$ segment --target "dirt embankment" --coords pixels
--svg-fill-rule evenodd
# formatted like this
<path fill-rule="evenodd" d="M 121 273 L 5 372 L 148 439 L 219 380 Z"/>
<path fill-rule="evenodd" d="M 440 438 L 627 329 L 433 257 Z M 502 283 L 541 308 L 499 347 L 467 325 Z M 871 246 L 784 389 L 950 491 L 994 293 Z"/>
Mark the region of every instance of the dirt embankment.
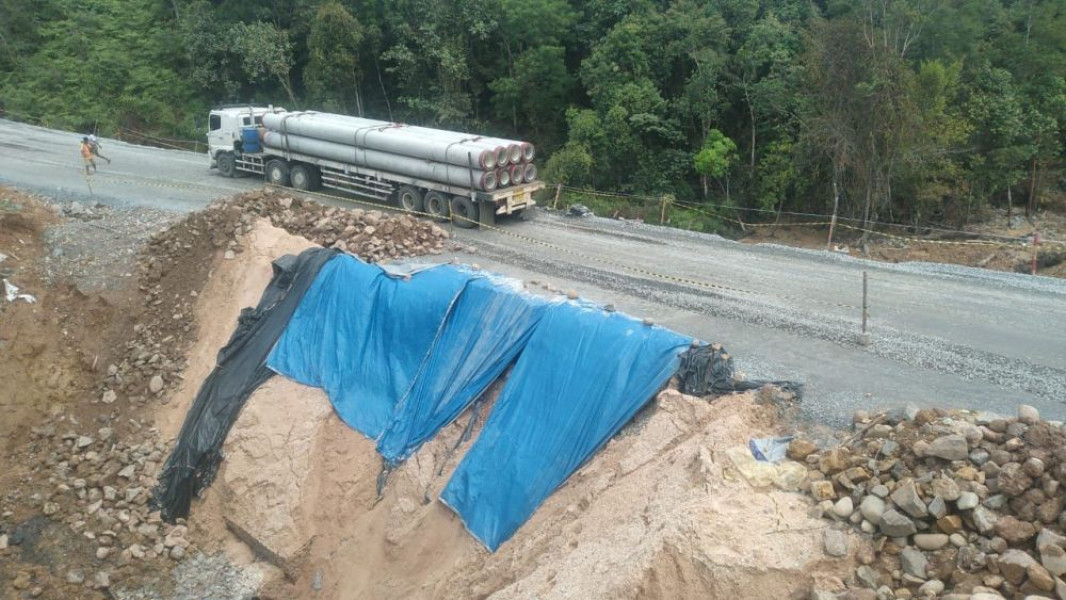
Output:
<path fill-rule="evenodd" d="M 324 207 L 272 192 L 254 192 L 189 216 L 145 240 L 137 263 L 92 259 L 109 251 L 106 237 L 93 244 L 92 231 L 124 230 L 121 225 L 81 226 L 96 216 L 126 218 L 101 207 L 61 211 L 10 190 L 0 190 L 0 272 L 38 302 L 0 300 L 0 406 L 11 418 L 0 421 L 4 470 L 0 471 L 0 598 L 29 598 L 492 598 L 907 598 L 935 588 L 1009 596 L 1047 587 L 1043 571 L 995 573 L 1007 554 L 1017 549 L 1055 576 L 1061 551 L 1040 545 L 1041 526 L 1061 532 L 1061 463 L 1031 436 L 1048 427 L 1026 418 L 1002 421 L 927 412 L 886 423 L 861 420 L 845 451 L 807 446 L 802 457 L 811 469 L 799 492 L 753 487 L 736 461 L 750 438 L 784 433 L 795 426 L 759 394 L 700 400 L 667 390 L 566 483 L 495 553 L 487 552 L 436 498 L 471 443 L 459 439 L 471 419 L 476 434 L 485 414 L 464 414 L 393 473 L 378 496 L 381 462 L 373 443 L 339 421 L 322 392 L 276 377 L 254 394 L 228 437 L 222 470 L 187 520 L 165 525 L 148 504 L 149 492 L 197 390 L 235 326 L 241 307 L 254 305 L 271 275 L 271 260 L 317 243 L 349 249 L 372 261 L 439 252 L 450 242 L 438 227 L 403 216 Z M 910 524 L 934 537 L 881 534 L 867 515 L 883 491 L 885 508 L 945 510 L 946 521 L 914 516 Z M 965 429 L 951 467 L 928 449 L 952 427 Z M 961 501 L 967 492 L 1001 518 L 983 531 L 975 508 Z M 69 235 L 81 236 L 76 264 L 54 251 Z M 1033 472 L 1045 469 L 1012 492 L 1003 473 Z M 947 538 L 952 547 L 920 548 Z"/>
<path fill-rule="evenodd" d="M 0 597 L 91 598 L 229 598 L 250 597 L 263 577 L 254 568 L 241 569 L 227 555 L 201 555 L 199 548 L 233 547 L 199 523 L 162 524 L 147 500 L 181 419 L 165 405 L 184 388 L 195 389 L 223 341 L 222 312 L 229 327 L 242 306 L 253 305 L 270 273 L 269 261 L 283 253 L 312 243 L 276 230 L 301 246 L 272 246 L 254 238 L 254 229 L 267 218 L 300 235 L 330 245 L 360 249 L 369 261 L 439 251 L 448 236 L 436 226 L 409 218 L 323 207 L 265 191 L 246 194 L 180 219 L 153 211 L 55 203 L 0 187 L 0 274 L 36 302 L 0 300 L 0 427 L 2 468 L 0 472 Z M 234 263 L 255 245 L 266 267 L 241 277 L 252 277 L 246 296 L 234 297 L 230 292 L 237 278 L 214 288 L 214 294 L 200 297 L 222 264 Z M 189 352 L 194 341 L 209 340 L 204 352 Z M 375 235 L 375 228 L 388 232 L 384 238 Z"/>

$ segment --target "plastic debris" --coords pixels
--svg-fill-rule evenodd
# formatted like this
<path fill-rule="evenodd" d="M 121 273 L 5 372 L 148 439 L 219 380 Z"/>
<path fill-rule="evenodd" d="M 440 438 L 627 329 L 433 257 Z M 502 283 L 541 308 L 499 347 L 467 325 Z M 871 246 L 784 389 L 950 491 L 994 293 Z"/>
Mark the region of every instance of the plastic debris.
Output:
<path fill-rule="evenodd" d="M 795 490 L 807 478 L 807 470 L 805 466 L 793 461 L 783 461 L 777 464 L 757 461 L 748 447 L 737 446 L 726 450 L 725 453 L 734 467 L 748 483 L 754 487 L 763 488 L 773 485 L 783 490 Z"/>
<path fill-rule="evenodd" d="M 28 294 L 19 294 L 19 288 L 5 279 L 3 279 L 4 291 L 5 297 L 8 302 L 14 302 L 20 299 L 32 304 L 36 302 L 36 298 L 32 295 Z"/>
<path fill-rule="evenodd" d="M 787 449 L 789 444 L 794 438 L 794 436 L 783 436 L 785 437 L 762 438 L 751 439 L 749 442 L 749 447 L 754 458 L 759 461 L 775 463 L 783 460 L 786 456 Z"/>

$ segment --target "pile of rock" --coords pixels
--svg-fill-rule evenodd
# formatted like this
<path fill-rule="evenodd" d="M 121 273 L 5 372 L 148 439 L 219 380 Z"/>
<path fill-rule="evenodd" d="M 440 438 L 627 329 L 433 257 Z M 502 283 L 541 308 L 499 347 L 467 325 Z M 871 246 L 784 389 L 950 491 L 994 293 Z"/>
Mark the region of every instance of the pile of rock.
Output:
<path fill-rule="evenodd" d="M 29 571 L 21 572 L 14 583 L 16 589 L 25 590 L 32 596 L 34 591 L 48 592 L 50 597 L 82 597 L 76 590 L 82 588 L 105 589 L 129 572 L 148 567 L 145 561 L 180 561 L 193 549 L 185 522 L 179 519 L 175 525 L 165 524 L 149 505 L 149 495 L 155 484 L 158 469 L 165 459 L 169 448 L 159 440 L 157 430 L 145 428 L 131 441 L 118 440 L 110 427 L 89 433 L 72 431 L 58 432 L 54 423 L 33 429 L 29 451 L 38 457 L 38 474 L 30 484 L 38 486 L 28 499 L 39 507 L 40 514 L 68 531 L 50 535 L 51 543 L 64 547 L 64 573 L 47 579 Z M 24 533 L 35 528 L 32 519 L 3 537 L 3 546 L 40 545 L 39 534 Z M 39 487 L 46 475 L 45 487 Z"/>
<path fill-rule="evenodd" d="M 310 201 L 285 195 L 284 190 L 269 188 L 239 195 L 211 207 L 201 214 L 209 218 L 216 213 L 241 216 L 228 232 L 232 237 L 250 231 L 256 218 L 268 218 L 273 225 L 327 247 L 334 247 L 359 256 L 369 262 L 430 254 L 440 254 L 450 235 L 435 224 L 404 214 L 388 214 L 378 210 L 350 209 L 326 206 Z M 236 251 L 239 244 L 231 243 L 229 248 Z"/>
<path fill-rule="evenodd" d="M 279 190 L 267 189 L 242 194 L 211 205 L 205 210 L 193 213 L 152 237 L 141 256 L 140 290 L 144 295 L 144 310 L 133 326 L 132 339 L 126 343 L 124 350 L 107 368 L 106 377 L 98 389 L 98 400 L 107 405 L 121 398 L 136 402 L 155 397 L 166 399 L 165 389 L 179 381 L 186 364 L 184 356 L 195 333 L 193 314 L 195 300 L 206 282 L 214 253 L 222 250 L 226 258 L 232 258 L 243 249 L 245 238 L 259 218 L 268 218 L 272 224 L 321 245 L 353 253 L 370 262 L 388 259 L 440 253 L 450 235 L 438 226 L 404 214 L 390 215 L 379 211 L 330 207 L 288 196 Z"/>
<path fill-rule="evenodd" d="M 1015 419 L 955 411 L 909 409 L 871 418 L 862 412 L 856 415 L 856 433 L 840 445 L 821 451 L 808 440 L 798 438 L 790 444 L 789 457 L 808 463 L 810 476 L 804 487 L 817 504 L 816 512 L 838 524 L 825 533 L 826 552 L 839 557 L 848 554 L 848 537 L 842 533 L 850 527 L 873 542 L 856 553 L 860 563 L 845 597 L 888 599 L 892 598 L 1013 599 L 1054 598 L 1066 600 L 1066 518 L 1063 487 L 1066 481 L 1066 426 L 1041 420 L 1034 407 L 1021 406 Z M 818 590 L 811 597 L 839 597 Z"/>

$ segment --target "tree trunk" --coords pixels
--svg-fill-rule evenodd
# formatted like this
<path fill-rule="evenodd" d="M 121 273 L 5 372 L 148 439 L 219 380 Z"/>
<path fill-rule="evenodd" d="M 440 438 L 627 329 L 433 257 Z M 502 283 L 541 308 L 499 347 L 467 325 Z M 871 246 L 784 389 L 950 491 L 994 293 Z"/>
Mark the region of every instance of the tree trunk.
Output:
<path fill-rule="evenodd" d="M 873 182 L 868 180 L 866 187 L 866 196 L 864 209 L 863 226 L 864 231 L 860 241 L 865 245 L 869 235 L 869 226 L 870 212 L 873 195 L 873 191 L 872 188 Z"/>
<path fill-rule="evenodd" d="M 749 111 L 751 126 L 751 139 L 750 162 L 750 167 L 751 177 L 754 178 L 756 150 L 756 122 L 754 110 L 747 87 L 745 90 L 745 98 Z"/>
<path fill-rule="evenodd" d="M 297 103 L 294 94 L 292 86 L 290 81 L 288 75 L 283 76 L 278 74 L 279 81 L 285 90 L 290 101 L 293 110 L 297 109 Z"/>
<path fill-rule="evenodd" d="M 1007 191 L 1007 225 L 1009 229 L 1011 225 L 1012 215 L 1012 191 L 1011 186 L 1008 186 Z"/>
<path fill-rule="evenodd" d="M 1032 221 L 1036 208 L 1036 199 L 1038 163 L 1036 157 L 1034 156 L 1031 162 L 1031 169 L 1030 182 L 1028 196 L 1028 202 L 1026 208 L 1026 218 Z"/>
<path fill-rule="evenodd" d="M 380 64 L 376 55 L 374 59 L 377 77 L 385 102 L 390 122 L 393 120 L 393 117 L 387 91 L 381 74 Z"/>

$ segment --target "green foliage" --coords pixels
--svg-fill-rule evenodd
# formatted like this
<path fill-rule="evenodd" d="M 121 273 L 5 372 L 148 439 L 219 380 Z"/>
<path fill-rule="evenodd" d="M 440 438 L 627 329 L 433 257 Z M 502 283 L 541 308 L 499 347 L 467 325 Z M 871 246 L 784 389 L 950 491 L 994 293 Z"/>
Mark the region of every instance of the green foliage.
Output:
<path fill-rule="evenodd" d="M 1059 1 L 958 0 L 950 3 L 925 0 L 716 0 L 392 0 L 384 3 L 341 0 L 152 0 L 0 0 L 0 108 L 6 115 L 70 129 L 111 133 L 121 126 L 176 137 L 199 137 L 210 105 L 226 102 L 276 103 L 461 129 L 534 141 L 547 180 L 648 196 L 674 195 L 680 201 L 668 210 L 668 221 L 711 231 L 722 225 L 697 207 L 713 181 L 734 207 L 827 212 L 837 189 L 843 214 L 913 223 L 954 218 L 975 203 L 1021 200 L 1031 212 L 1066 176 L 1066 12 Z"/>
<path fill-rule="evenodd" d="M 736 159 L 737 145 L 717 129 L 711 129 L 700 151 L 695 155 L 694 164 L 696 171 L 702 175 L 717 178 L 724 177 Z"/>
<path fill-rule="evenodd" d="M 356 112 L 361 115 L 363 111 L 359 88 L 362 75 L 360 64 L 360 54 L 364 37 L 363 28 L 355 17 L 339 2 L 331 1 L 320 6 L 312 22 L 307 42 L 309 58 L 308 64 L 304 71 L 304 80 L 309 96 L 325 109 L 343 112 Z"/>

